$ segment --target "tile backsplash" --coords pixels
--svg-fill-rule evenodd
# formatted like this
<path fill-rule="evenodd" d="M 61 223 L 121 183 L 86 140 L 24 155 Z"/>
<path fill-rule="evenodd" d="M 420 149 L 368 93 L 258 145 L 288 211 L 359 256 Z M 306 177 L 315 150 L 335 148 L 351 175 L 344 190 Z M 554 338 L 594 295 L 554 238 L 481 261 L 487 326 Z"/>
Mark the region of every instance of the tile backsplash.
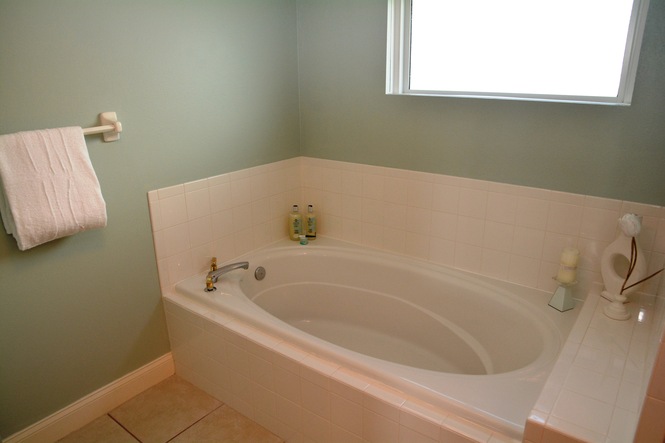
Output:
<path fill-rule="evenodd" d="M 178 281 L 208 269 L 211 257 L 217 257 L 219 264 L 244 253 L 280 239 L 287 233 L 286 215 L 292 203 L 301 200 L 301 160 L 296 158 L 156 190 L 148 192 L 148 197 L 156 256 L 162 290 L 169 288 Z"/>
<path fill-rule="evenodd" d="M 601 252 L 618 234 L 617 220 L 623 213 L 632 212 L 643 215 L 643 229 L 639 236 L 639 243 L 649 264 L 649 274 L 665 265 L 665 207 L 428 173 L 303 157 L 299 157 L 148 192 L 149 201 L 161 286 L 166 289 L 181 279 L 206 270 L 211 256 L 217 256 L 220 263 L 287 235 L 287 216 L 292 204 L 313 204 L 318 214 L 319 234 L 399 253 L 527 286 L 552 291 L 562 248 L 575 245 L 581 252 L 575 296 L 584 297 L 593 282 L 601 282 L 599 264 Z M 643 284 L 642 291 L 655 295 L 664 280 L 660 275 Z"/>
<path fill-rule="evenodd" d="M 302 158 L 303 198 L 319 207 L 321 232 L 330 236 L 404 254 L 527 286 L 551 291 L 556 288 L 552 277 L 557 273 L 561 251 L 567 245 L 576 246 L 582 252 L 575 295 L 581 297 L 588 292 L 591 282 L 600 281 L 599 262 L 602 251 L 618 234 L 617 220 L 623 213 L 632 212 L 643 215 L 643 228 L 639 241 L 652 270 L 661 269 L 665 260 L 665 208 L 655 206 L 442 175 L 308 158 Z M 655 278 L 643 285 L 642 289 L 653 294 L 657 291 L 659 279 Z"/>

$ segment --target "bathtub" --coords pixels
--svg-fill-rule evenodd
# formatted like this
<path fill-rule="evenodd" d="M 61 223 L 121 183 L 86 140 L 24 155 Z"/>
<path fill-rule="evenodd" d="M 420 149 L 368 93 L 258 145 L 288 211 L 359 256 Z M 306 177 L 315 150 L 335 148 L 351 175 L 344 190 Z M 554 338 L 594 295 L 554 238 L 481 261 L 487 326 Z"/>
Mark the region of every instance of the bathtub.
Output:
<path fill-rule="evenodd" d="M 212 292 L 205 292 L 205 274 L 190 277 L 176 285 L 174 294 L 166 295 L 168 301 L 185 307 L 195 305 L 207 320 L 215 318 L 215 313 L 268 335 L 277 342 L 282 342 L 396 390 L 403 398 L 416 399 L 446 414 L 450 413 L 502 435 L 521 440 L 527 418 L 576 318 L 579 308 L 562 313 L 548 306 L 551 294 L 416 260 L 326 238 L 320 238 L 305 245 L 285 240 L 236 259 L 250 262 L 248 270 L 236 270 L 222 276 Z M 265 278 L 260 278 L 258 268 L 265 270 Z"/>

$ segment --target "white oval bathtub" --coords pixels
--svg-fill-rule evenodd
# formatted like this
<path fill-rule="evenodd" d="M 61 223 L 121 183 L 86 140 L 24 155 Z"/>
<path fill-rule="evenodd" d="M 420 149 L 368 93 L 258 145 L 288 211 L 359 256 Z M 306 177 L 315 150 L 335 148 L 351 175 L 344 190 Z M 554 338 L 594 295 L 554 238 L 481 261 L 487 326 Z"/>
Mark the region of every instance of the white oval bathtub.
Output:
<path fill-rule="evenodd" d="M 547 306 L 550 294 L 423 262 L 322 238 L 303 246 L 293 242 L 283 242 L 239 258 L 249 261 L 250 269 L 233 271 L 221 277 L 214 292 L 204 292 L 204 275 L 192 277 L 176 285 L 177 292 L 247 322 L 268 333 L 396 388 L 409 395 L 446 409 L 515 437 L 519 435 L 579 310 L 562 313 Z M 265 279 L 257 280 L 253 274 L 258 267 L 266 269 Z"/>

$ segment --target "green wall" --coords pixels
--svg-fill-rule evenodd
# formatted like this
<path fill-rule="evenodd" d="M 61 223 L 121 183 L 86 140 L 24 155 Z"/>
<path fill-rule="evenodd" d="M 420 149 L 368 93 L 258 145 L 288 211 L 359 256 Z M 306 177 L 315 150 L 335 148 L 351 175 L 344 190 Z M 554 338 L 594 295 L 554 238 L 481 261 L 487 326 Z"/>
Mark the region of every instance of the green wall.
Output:
<path fill-rule="evenodd" d="M 301 153 L 307 156 L 446 174 L 661 205 L 665 205 L 665 25 L 665 2 L 652 0 L 650 8 L 632 106 L 628 107 L 470 99 L 385 96 L 386 0 L 298 0 L 299 81 L 301 98 Z"/>
<path fill-rule="evenodd" d="M 299 155 L 299 139 L 295 1 L 285 0 L 0 0 L 0 134 L 69 125 L 96 126 L 98 112 L 116 111 L 124 129 L 120 142 L 103 143 L 100 136 L 86 137 L 91 158 L 101 184 L 108 211 L 108 228 L 78 234 L 20 253 L 13 237 L 0 233 L 0 435 L 6 437 L 170 351 L 162 310 L 147 207 L 146 191 Z"/>
<path fill-rule="evenodd" d="M 652 1 L 632 107 L 624 107 L 390 96 L 384 95 L 386 11 L 384 0 L 0 0 L 0 133 L 71 125 L 94 126 L 101 111 L 116 111 L 125 129 L 119 142 L 104 144 L 99 136 L 87 137 L 91 158 L 100 179 L 109 214 L 109 227 L 58 240 L 21 253 L 12 237 L 0 234 L 0 435 L 6 437 L 169 351 L 161 305 L 146 200 L 148 190 L 301 155 L 448 174 L 663 205 L 665 196 L 665 2 Z"/>

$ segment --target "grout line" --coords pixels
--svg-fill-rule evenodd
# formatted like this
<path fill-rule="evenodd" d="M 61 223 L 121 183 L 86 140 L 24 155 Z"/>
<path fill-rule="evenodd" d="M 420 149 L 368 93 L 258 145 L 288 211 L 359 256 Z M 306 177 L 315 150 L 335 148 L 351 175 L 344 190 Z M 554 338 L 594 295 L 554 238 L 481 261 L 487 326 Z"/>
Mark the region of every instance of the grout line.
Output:
<path fill-rule="evenodd" d="M 168 440 L 167 439 L 167 443 L 173 440 L 194 426 L 203 420 L 215 411 L 224 405 L 226 404 L 220 401 L 220 405 L 213 409 L 203 416 L 197 420 L 192 423 L 181 431 L 172 437 Z"/>
<path fill-rule="evenodd" d="M 109 413 L 106 415 L 119 425 L 119 426 L 129 434 L 137 441 L 140 443 L 142 443 L 142 441 L 135 435 L 130 431 L 121 423 L 117 420 Z"/>

